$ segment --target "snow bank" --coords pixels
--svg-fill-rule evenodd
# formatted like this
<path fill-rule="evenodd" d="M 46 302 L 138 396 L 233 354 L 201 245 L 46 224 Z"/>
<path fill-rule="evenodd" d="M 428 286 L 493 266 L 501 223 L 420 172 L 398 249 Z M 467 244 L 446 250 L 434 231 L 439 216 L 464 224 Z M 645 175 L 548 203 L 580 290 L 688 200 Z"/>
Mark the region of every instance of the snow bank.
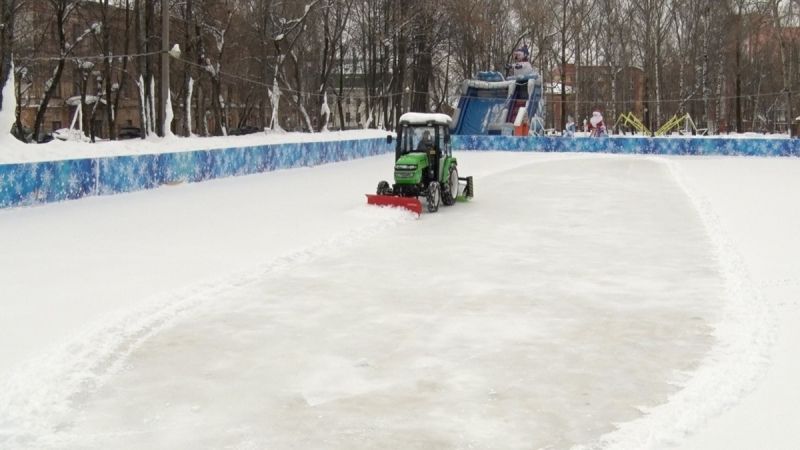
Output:
<path fill-rule="evenodd" d="M 3 98 L 2 105 L 0 105 L 0 142 L 4 148 L 8 142 L 17 140 L 11 135 L 10 131 L 15 122 L 16 101 L 15 92 L 15 75 L 14 66 L 12 62 L 7 81 L 2 89 Z"/>
<path fill-rule="evenodd" d="M 328 142 L 351 140 L 385 138 L 388 132 L 380 130 L 354 130 L 350 131 L 307 134 L 309 133 L 260 133 L 242 136 L 181 138 L 176 140 L 157 138 L 99 142 L 91 145 L 75 142 L 53 141 L 49 143 L 36 145 L 25 144 L 18 141 L 6 143 L 0 151 L 0 164 L 50 161 L 115 156 L 124 156 L 232 148 L 237 148 L 303 142 Z"/>

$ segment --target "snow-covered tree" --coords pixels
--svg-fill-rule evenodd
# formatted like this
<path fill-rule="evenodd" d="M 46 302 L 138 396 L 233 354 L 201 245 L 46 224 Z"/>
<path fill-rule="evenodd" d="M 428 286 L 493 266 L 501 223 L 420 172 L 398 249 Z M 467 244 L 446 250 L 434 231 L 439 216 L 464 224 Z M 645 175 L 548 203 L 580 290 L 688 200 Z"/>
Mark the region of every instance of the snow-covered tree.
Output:
<path fill-rule="evenodd" d="M 13 69 L 14 65 L 12 61 L 15 25 L 15 19 L 18 5 L 16 0 L 0 0 L 0 109 L 3 108 L 5 97 L 9 92 L 13 94 L 14 92 L 13 80 L 14 76 Z M 9 113 L 15 115 L 17 111 L 2 111 L 3 116 L 8 117 Z M 0 134 L 4 135 L 10 131 L 10 129 L 0 129 Z M 7 124 L 3 123 L 1 127 L 5 128 Z M 11 90 L 5 89 L 5 87 L 11 87 Z M 12 104 L 5 101 L 7 106 Z"/>

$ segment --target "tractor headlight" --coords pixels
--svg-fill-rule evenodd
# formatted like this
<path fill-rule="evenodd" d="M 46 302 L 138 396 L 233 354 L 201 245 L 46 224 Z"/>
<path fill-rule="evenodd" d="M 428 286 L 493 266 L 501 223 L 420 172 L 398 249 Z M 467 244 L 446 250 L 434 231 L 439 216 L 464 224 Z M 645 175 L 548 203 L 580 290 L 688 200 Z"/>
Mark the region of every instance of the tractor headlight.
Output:
<path fill-rule="evenodd" d="M 417 168 L 417 166 L 413 164 L 399 164 L 395 166 L 395 170 L 416 170 Z"/>

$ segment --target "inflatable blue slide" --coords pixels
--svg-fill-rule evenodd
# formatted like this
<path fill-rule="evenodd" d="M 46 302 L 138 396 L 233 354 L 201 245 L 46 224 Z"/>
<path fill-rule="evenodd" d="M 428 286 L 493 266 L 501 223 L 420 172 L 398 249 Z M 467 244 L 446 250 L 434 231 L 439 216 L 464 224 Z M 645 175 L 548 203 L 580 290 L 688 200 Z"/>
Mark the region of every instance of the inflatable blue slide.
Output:
<path fill-rule="evenodd" d="M 514 74 L 505 79 L 499 72 L 479 72 L 476 80 L 466 80 L 454 116 L 452 134 L 467 135 L 544 135 L 543 116 L 543 86 L 541 76 L 526 62 L 518 62 L 512 66 Z"/>

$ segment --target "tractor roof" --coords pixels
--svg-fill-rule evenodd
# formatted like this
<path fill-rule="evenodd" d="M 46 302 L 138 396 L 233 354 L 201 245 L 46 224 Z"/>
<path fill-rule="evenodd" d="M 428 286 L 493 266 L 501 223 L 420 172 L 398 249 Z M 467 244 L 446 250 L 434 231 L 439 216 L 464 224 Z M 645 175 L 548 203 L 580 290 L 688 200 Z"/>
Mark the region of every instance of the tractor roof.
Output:
<path fill-rule="evenodd" d="M 433 113 L 405 113 L 400 117 L 399 121 L 401 124 L 418 125 L 426 125 L 430 124 L 439 125 L 450 126 L 452 119 L 447 114 Z"/>

